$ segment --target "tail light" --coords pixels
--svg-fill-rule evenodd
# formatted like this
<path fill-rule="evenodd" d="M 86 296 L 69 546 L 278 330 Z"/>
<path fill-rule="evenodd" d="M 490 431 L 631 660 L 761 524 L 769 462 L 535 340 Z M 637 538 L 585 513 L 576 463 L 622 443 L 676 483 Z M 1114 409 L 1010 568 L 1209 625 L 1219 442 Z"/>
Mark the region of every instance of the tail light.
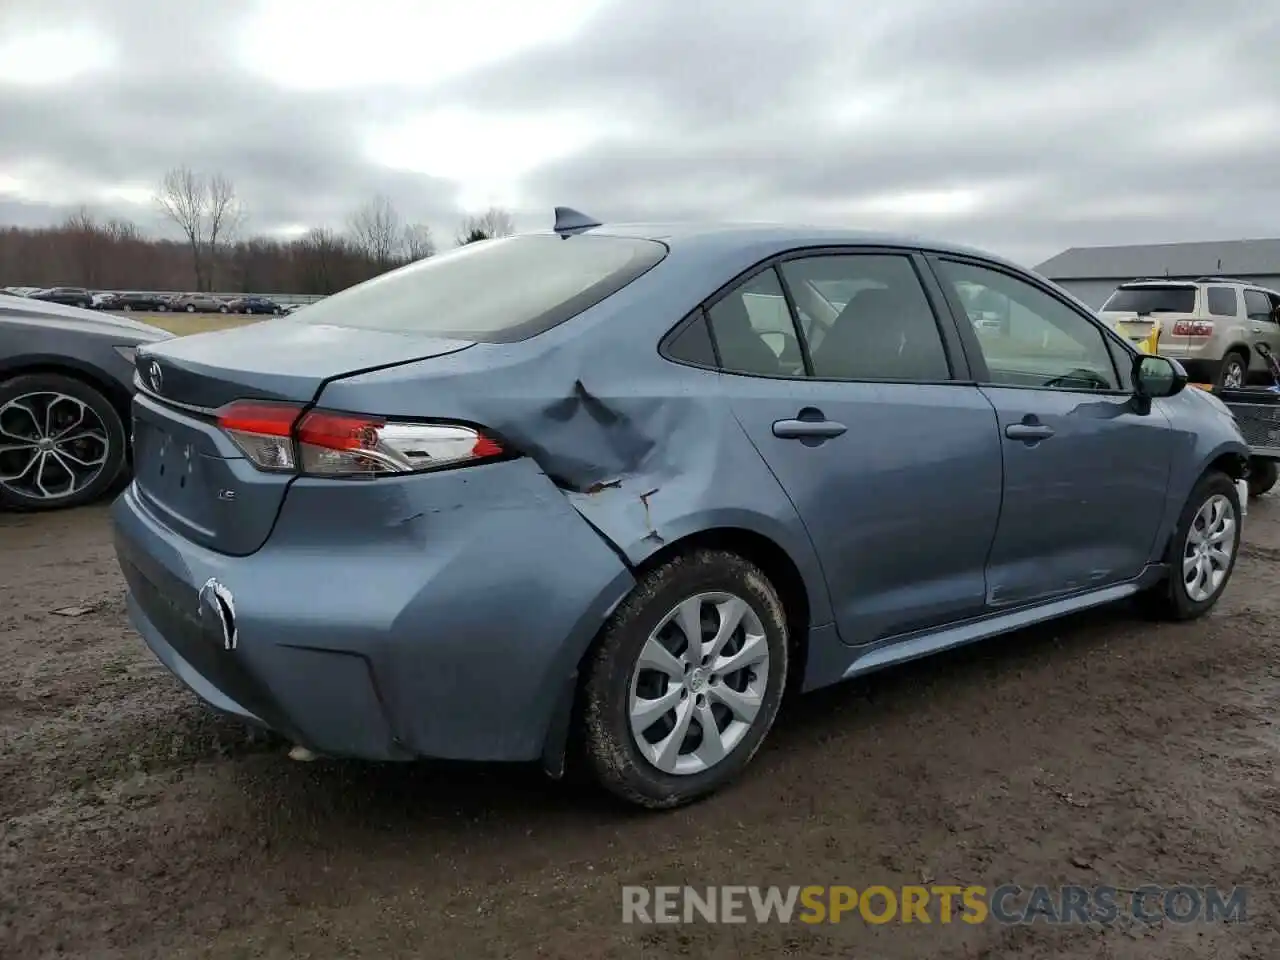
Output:
<path fill-rule="evenodd" d="M 266 471 L 300 473 L 310 475 L 346 477 L 411 473 L 496 459 L 507 453 L 499 442 L 475 428 L 452 424 L 395 422 L 376 417 L 320 410 L 303 411 L 298 405 L 268 402 L 236 401 L 218 411 L 218 425 L 256 467 Z"/>
<path fill-rule="evenodd" d="M 1212 336 L 1214 331 L 1214 325 L 1213 321 L 1197 320 L 1181 320 L 1174 323 L 1172 332 L 1175 336 L 1206 337 Z"/>

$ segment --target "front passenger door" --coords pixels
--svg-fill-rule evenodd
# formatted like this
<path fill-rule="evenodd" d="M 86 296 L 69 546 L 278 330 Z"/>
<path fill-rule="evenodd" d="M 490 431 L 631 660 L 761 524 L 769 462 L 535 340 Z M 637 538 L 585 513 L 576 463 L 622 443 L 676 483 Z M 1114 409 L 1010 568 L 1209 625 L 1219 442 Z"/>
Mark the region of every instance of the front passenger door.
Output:
<path fill-rule="evenodd" d="M 987 569 L 988 604 L 996 608 L 1034 602 L 1138 577 L 1156 549 L 1176 439 L 1158 403 L 1137 403 L 1114 361 L 1119 344 L 1108 344 L 1102 325 L 1050 291 L 1004 268 L 973 261 L 938 257 L 931 260 L 958 313 L 963 310 L 960 290 L 980 289 L 1003 304 L 1008 323 L 1001 328 L 970 325 L 961 331 L 982 390 L 996 408 L 1004 461 L 1004 490 L 999 522 Z"/>

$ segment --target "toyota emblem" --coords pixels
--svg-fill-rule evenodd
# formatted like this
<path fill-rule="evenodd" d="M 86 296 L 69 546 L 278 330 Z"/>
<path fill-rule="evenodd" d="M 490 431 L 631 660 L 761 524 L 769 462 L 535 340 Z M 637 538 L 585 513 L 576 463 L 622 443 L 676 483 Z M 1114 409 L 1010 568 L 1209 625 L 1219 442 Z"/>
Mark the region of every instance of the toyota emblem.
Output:
<path fill-rule="evenodd" d="M 147 378 L 150 389 L 157 394 L 162 391 L 163 383 L 163 376 L 161 368 L 157 361 L 153 360 L 149 362 L 147 369 Z"/>

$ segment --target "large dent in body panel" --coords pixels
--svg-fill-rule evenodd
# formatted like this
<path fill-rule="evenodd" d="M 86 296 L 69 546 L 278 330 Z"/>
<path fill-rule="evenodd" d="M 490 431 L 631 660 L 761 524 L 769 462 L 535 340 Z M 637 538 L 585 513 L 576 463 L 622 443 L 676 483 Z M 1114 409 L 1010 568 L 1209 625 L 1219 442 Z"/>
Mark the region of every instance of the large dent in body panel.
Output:
<path fill-rule="evenodd" d="M 580 316 L 527 342 L 478 344 L 469 350 L 328 382 L 317 401 L 322 406 L 394 416 L 402 415 L 475 424 L 492 433 L 509 449 L 532 460 L 564 499 L 632 567 L 661 547 L 694 532 L 715 527 L 742 527 L 769 538 L 787 552 L 809 586 L 812 623 L 830 620 L 830 602 L 813 547 L 792 504 L 749 441 L 723 398 L 717 373 L 674 364 L 658 355 L 657 344 L 669 326 L 706 292 L 705 262 L 681 271 L 654 271 Z M 408 521 L 413 510 L 396 514 Z"/>
<path fill-rule="evenodd" d="M 499 425 L 505 441 L 534 459 L 564 492 L 569 502 L 630 564 L 638 564 L 667 543 L 708 528 L 744 528 L 770 538 L 790 555 L 810 588 L 810 607 L 814 624 L 830 618 L 830 601 L 812 547 L 790 502 L 720 397 L 693 392 L 662 396 L 631 394 L 600 397 L 585 378 L 578 378 L 566 398 Z"/>

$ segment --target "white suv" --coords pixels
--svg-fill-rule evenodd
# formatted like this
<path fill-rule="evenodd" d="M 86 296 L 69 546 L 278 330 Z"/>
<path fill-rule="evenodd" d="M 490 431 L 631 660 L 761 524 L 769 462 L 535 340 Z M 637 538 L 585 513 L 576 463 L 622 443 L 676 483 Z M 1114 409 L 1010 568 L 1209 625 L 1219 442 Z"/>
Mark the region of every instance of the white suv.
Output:
<path fill-rule="evenodd" d="M 1256 345 L 1262 343 L 1280 356 L 1280 293 L 1236 279 L 1206 277 L 1193 280 L 1138 280 L 1120 285 L 1099 311 L 1103 320 L 1121 335 L 1136 342 L 1147 338 L 1159 322 L 1159 354 L 1180 360 L 1192 380 L 1231 388 L 1244 386 L 1251 376 L 1267 373 L 1268 368 Z"/>

